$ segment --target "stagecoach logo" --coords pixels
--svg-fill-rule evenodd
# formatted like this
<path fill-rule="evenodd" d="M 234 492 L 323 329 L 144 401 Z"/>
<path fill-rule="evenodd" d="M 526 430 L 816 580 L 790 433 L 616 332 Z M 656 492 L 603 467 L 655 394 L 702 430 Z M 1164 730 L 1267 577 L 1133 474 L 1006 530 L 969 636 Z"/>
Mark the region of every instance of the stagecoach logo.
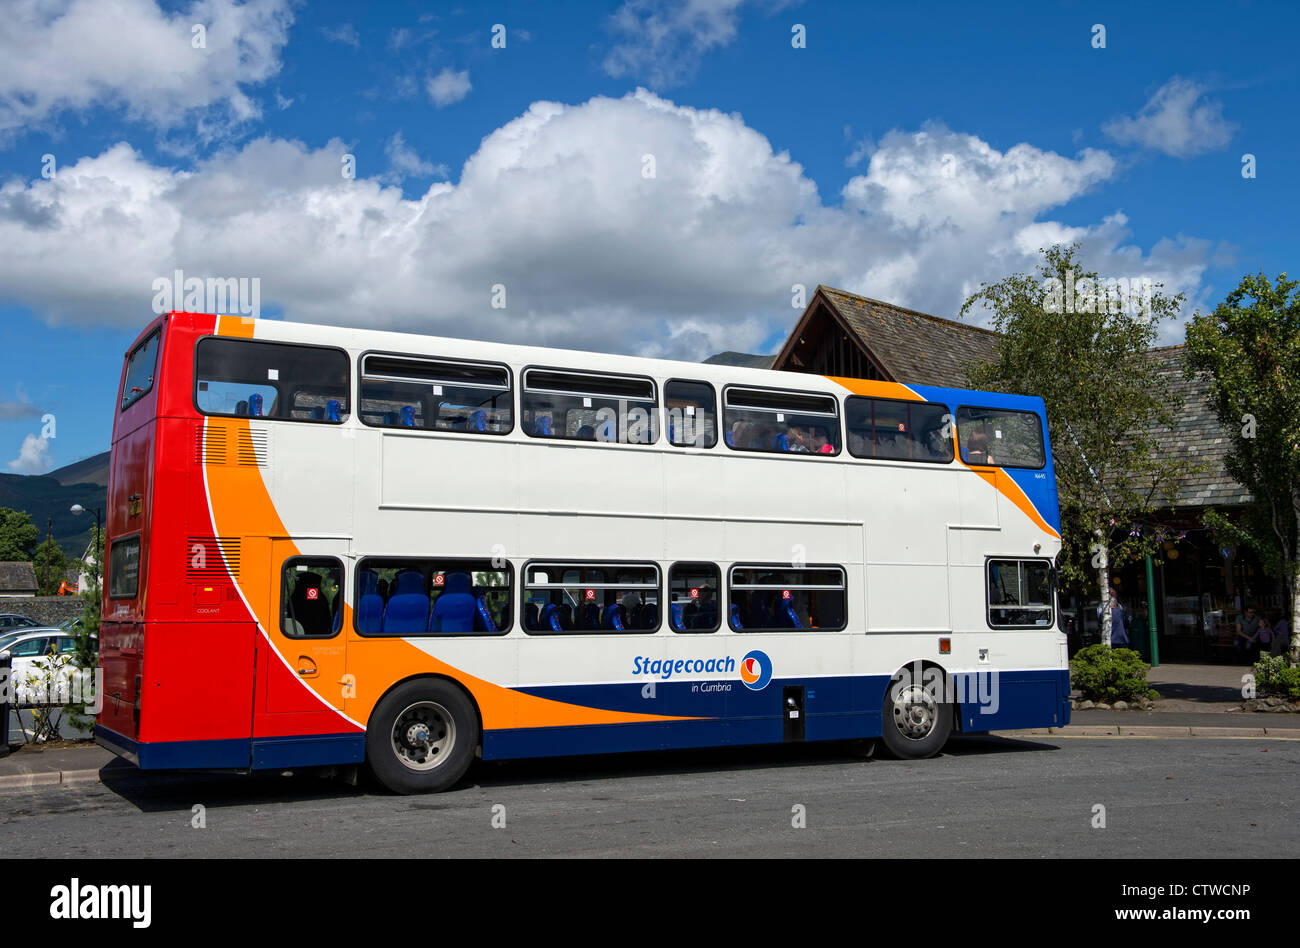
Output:
<path fill-rule="evenodd" d="M 772 677 L 773 665 L 771 659 L 762 650 L 752 650 L 742 659 L 740 667 L 740 676 L 743 684 L 749 689 L 755 691 L 761 691 L 768 685 Z"/>

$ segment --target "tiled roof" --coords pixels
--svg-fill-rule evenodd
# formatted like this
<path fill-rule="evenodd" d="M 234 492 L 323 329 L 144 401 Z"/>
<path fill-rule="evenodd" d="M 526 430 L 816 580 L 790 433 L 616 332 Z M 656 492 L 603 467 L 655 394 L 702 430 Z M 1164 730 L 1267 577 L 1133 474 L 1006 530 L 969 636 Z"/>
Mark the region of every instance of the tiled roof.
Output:
<path fill-rule="evenodd" d="M 7 593 L 32 593 L 38 589 L 37 579 L 31 562 L 0 562 L 0 594 Z"/>
<path fill-rule="evenodd" d="M 1174 507 L 1197 507 L 1231 505 L 1249 502 L 1251 495 L 1226 472 L 1224 461 L 1230 447 L 1229 438 L 1220 425 L 1208 397 L 1208 381 L 1201 375 L 1188 380 L 1183 372 L 1184 347 L 1180 345 L 1151 349 L 1148 354 L 1158 365 L 1170 388 L 1182 401 L 1182 409 L 1176 412 L 1174 428 L 1157 431 L 1165 454 L 1203 464 L 1203 472 L 1179 481 L 1174 500 Z"/>
<path fill-rule="evenodd" d="M 820 290 L 849 327 L 854 330 L 871 352 L 896 381 L 951 387 L 964 385 L 966 364 L 992 358 L 997 337 L 992 331 L 919 312 L 821 285 Z"/>

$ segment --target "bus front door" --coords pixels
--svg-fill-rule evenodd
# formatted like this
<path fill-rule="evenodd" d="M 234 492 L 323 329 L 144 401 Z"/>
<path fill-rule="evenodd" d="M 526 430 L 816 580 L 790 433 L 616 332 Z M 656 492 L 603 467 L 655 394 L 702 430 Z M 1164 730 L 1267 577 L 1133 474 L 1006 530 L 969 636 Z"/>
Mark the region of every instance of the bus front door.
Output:
<path fill-rule="evenodd" d="M 306 716 L 292 728 L 300 733 L 325 733 L 337 726 L 338 716 L 332 709 L 343 710 L 347 693 L 343 574 L 342 562 L 331 556 L 316 556 L 303 549 L 311 542 L 296 543 L 288 540 L 272 540 L 272 574 L 271 604 L 278 606 L 278 623 L 267 631 L 271 647 L 264 659 L 259 660 L 259 676 L 264 683 L 265 711 L 271 714 L 293 714 Z"/>

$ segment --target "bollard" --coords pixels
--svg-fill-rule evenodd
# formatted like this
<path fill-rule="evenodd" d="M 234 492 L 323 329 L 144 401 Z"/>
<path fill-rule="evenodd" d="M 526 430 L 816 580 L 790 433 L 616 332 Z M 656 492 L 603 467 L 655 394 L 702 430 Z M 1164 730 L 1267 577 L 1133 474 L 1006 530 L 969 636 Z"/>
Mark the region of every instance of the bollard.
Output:
<path fill-rule="evenodd" d="M 0 652 L 0 758 L 9 753 L 9 722 L 11 711 L 11 699 L 13 692 L 12 685 L 10 681 L 11 671 L 11 658 L 7 650 Z"/>

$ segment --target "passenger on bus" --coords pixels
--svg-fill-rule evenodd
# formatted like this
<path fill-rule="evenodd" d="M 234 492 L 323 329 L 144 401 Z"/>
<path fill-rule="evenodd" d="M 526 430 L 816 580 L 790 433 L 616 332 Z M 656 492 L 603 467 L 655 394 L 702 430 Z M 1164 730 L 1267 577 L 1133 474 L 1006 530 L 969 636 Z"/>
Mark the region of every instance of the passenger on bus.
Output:
<path fill-rule="evenodd" d="M 986 432 L 982 430 L 975 430 L 970 436 L 967 442 L 966 453 L 966 460 L 971 464 L 990 465 L 994 463 L 989 451 L 989 440 Z"/>
<path fill-rule="evenodd" d="M 818 426 L 810 428 L 809 448 L 812 453 L 827 454 L 835 454 L 835 446 L 829 442 L 829 439 L 825 428 Z"/>

